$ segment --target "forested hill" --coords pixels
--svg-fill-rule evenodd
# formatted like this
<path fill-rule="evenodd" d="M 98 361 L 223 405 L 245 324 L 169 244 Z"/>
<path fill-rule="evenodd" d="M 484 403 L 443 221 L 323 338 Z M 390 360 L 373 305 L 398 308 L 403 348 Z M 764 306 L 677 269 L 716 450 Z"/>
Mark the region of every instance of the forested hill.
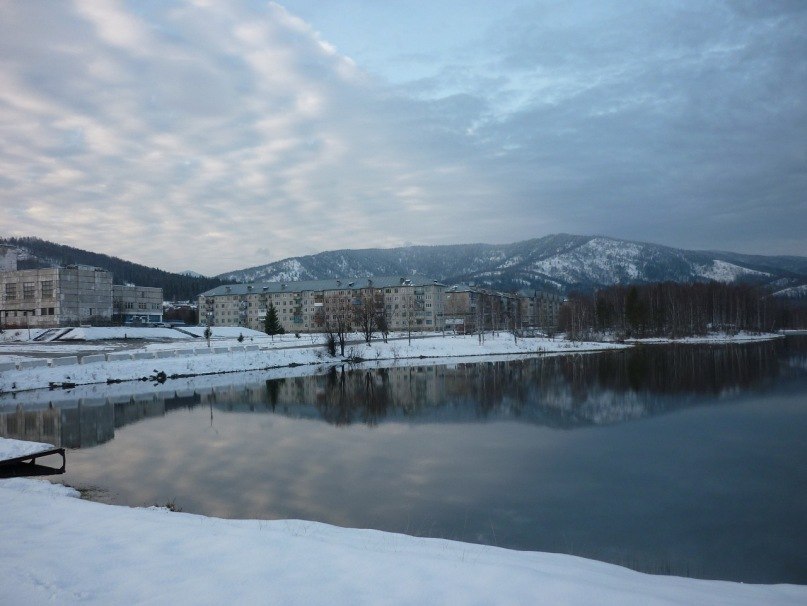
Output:
<path fill-rule="evenodd" d="M 114 283 L 119 284 L 131 283 L 142 286 L 162 287 L 165 300 L 186 300 L 195 299 L 200 293 L 230 282 L 219 278 L 199 277 L 174 273 L 130 262 L 119 258 L 55 243 L 32 237 L 13 238 L 0 238 L 0 244 L 8 244 L 24 250 L 44 265 L 60 265 L 79 264 L 99 267 L 110 271 L 113 275 Z"/>
<path fill-rule="evenodd" d="M 507 244 L 471 244 L 374 249 L 329 251 L 307 256 L 290 258 L 260 266 L 219 274 L 220 278 L 242 282 L 311 280 L 378 275 L 426 275 L 450 284 L 465 282 L 488 286 L 501 290 L 544 288 L 568 292 L 578 290 L 588 291 L 615 284 L 643 284 L 657 282 L 740 282 L 765 284 L 777 290 L 797 288 L 807 283 L 807 257 L 747 255 L 729 252 L 684 250 L 650 243 L 629 241 L 606 237 L 555 234 L 540 238 Z M 789 290 L 797 295 L 801 291 Z"/>

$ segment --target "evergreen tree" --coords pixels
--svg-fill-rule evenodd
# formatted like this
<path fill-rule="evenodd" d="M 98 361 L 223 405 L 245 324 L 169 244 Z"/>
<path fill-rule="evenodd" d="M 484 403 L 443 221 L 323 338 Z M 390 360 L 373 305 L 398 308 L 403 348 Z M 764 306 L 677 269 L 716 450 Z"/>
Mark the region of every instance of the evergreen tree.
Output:
<path fill-rule="evenodd" d="M 267 311 L 264 324 L 264 330 L 268 335 L 272 336 L 285 333 L 285 331 L 278 319 L 276 310 L 273 304 L 270 303 L 269 308 Z"/>

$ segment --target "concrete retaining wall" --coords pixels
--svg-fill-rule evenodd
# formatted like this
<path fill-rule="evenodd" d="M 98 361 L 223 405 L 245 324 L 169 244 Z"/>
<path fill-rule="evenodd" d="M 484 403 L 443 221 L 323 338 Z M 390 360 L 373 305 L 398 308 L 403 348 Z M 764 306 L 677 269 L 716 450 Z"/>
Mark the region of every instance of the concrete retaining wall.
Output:
<path fill-rule="evenodd" d="M 80 362 L 82 365 L 100 362 L 104 362 L 106 360 L 106 356 L 103 354 L 97 354 L 93 355 L 88 355 L 81 358 Z"/>
<path fill-rule="evenodd" d="M 47 359 L 33 359 L 31 360 L 27 360 L 21 361 L 17 363 L 17 368 L 20 370 L 32 368 L 36 368 L 45 367 L 49 364 Z"/>
<path fill-rule="evenodd" d="M 128 352 L 113 352 L 115 353 L 110 353 L 106 355 L 106 360 L 109 361 L 132 360 L 132 354 Z"/>
<path fill-rule="evenodd" d="M 54 358 L 50 360 L 50 367 L 56 367 L 74 365 L 78 364 L 78 356 L 66 356 L 64 357 Z"/>

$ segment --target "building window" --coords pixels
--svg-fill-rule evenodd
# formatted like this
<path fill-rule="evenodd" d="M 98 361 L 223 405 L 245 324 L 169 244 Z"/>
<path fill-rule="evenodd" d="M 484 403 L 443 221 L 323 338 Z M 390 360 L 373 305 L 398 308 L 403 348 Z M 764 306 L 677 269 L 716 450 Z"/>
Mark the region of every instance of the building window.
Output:
<path fill-rule="evenodd" d="M 138 304 L 138 308 L 141 310 L 146 310 L 146 304 L 145 302 L 141 302 Z"/>
<path fill-rule="evenodd" d="M 16 283 L 7 283 L 5 286 L 5 300 L 10 301 L 16 300 Z"/>
<path fill-rule="evenodd" d="M 35 300 L 35 282 L 23 282 L 23 300 Z"/>
<path fill-rule="evenodd" d="M 53 280 L 41 281 L 41 291 L 43 299 L 53 299 Z"/>

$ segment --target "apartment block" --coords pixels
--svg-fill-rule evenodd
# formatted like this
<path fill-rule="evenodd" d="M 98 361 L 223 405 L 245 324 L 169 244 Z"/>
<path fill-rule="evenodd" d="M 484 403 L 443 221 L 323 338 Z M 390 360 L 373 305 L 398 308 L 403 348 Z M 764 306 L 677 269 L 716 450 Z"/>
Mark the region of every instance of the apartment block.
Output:
<path fill-rule="evenodd" d="M 531 291 L 523 291 L 519 292 L 521 304 L 521 317 L 524 326 L 535 327 L 545 330 L 552 329 L 557 326 L 559 310 L 564 300 L 563 294 L 538 290 Z"/>
<path fill-rule="evenodd" d="M 445 290 L 444 321 L 446 328 L 458 333 L 474 333 L 481 327 L 485 330 L 508 330 L 515 327 L 519 329 L 535 327 L 549 330 L 556 325 L 558 312 L 563 299 L 561 295 L 537 290 L 514 293 L 504 293 L 470 285 L 456 285 Z"/>
<path fill-rule="evenodd" d="M 320 332 L 326 323 L 335 321 L 335 315 L 358 309 L 368 301 L 384 314 L 391 330 L 406 330 L 425 331 L 442 329 L 444 284 L 432 279 L 420 276 L 385 276 L 381 277 L 289 282 L 269 282 L 221 286 L 199 295 L 199 322 L 222 326 L 241 326 L 263 331 L 265 317 L 270 305 L 274 306 L 280 323 L 287 332 Z"/>

